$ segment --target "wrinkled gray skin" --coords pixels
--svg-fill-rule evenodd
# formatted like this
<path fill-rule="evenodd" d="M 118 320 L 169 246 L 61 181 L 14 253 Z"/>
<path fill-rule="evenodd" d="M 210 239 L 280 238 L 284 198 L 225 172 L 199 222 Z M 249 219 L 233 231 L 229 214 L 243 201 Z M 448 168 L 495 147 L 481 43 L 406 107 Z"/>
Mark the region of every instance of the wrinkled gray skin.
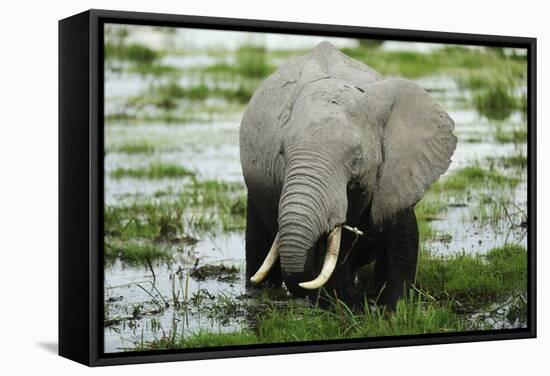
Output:
<path fill-rule="evenodd" d="M 413 282 L 418 250 L 418 234 L 414 206 L 433 182 L 448 169 L 457 141 L 452 132 L 455 124 L 445 111 L 422 89 L 412 81 L 383 77 L 365 65 L 343 54 L 328 42 L 323 42 L 306 55 L 290 60 L 264 81 L 252 97 L 243 117 L 240 130 L 240 148 L 242 168 L 248 191 L 248 210 L 246 243 L 247 279 L 256 272 L 263 261 L 276 234 L 280 231 L 280 260 L 267 277 L 267 285 L 280 285 L 283 280 L 289 290 L 299 295 L 307 293 L 297 283 L 315 278 L 323 262 L 327 234 L 338 225 L 356 226 L 367 233 L 356 242 L 346 258 L 355 236 L 344 229 L 338 266 L 326 288 L 345 296 L 350 290 L 357 268 L 376 259 L 376 282 L 382 291 L 382 303 L 392 305 L 403 295 L 403 287 Z"/>

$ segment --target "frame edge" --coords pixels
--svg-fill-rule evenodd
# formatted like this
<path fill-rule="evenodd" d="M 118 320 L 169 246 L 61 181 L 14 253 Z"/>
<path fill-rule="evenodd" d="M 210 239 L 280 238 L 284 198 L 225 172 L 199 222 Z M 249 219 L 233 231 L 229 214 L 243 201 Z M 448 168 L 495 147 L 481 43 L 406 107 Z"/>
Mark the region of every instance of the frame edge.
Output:
<path fill-rule="evenodd" d="M 91 224 L 87 205 L 89 192 L 89 157 L 87 152 L 89 141 L 89 123 L 88 118 L 90 111 L 88 102 L 90 97 L 89 84 L 90 80 L 89 71 L 90 64 L 89 53 L 89 11 L 59 21 L 58 40 L 59 76 L 58 80 L 59 96 L 58 100 L 59 110 L 59 182 L 59 234 L 58 263 L 59 267 L 58 286 L 59 302 L 58 329 L 59 355 L 86 365 L 90 364 L 89 350 L 90 322 L 83 318 L 88 317 L 90 301 L 89 289 L 90 285 L 90 277 L 89 240 L 88 229 Z"/>

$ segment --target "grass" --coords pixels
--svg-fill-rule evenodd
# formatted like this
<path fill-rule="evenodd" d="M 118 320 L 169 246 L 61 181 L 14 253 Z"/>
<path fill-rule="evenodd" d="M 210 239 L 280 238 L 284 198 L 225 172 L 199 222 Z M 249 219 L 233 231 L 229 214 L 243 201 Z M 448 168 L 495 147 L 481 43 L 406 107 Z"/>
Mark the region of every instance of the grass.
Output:
<path fill-rule="evenodd" d="M 525 248 L 518 245 L 510 244 L 502 247 L 493 249 L 485 254 L 474 255 L 463 253 L 445 257 L 432 254 L 425 250 L 421 251 L 417 274 L 417 286 L 438 300 L 451 300 L 460 305 L 461 309 L 478 309 L 485 305 L 503 300 L 507 297 L 527 291 L 527 254 Z"/>
<path fill-rule="evenodd" d="M 490 190 L 500 190 L 516 187 L 521 181 L 520 177 L 504 175 L 495 168 L 495 163 L 491 161 L 486 168 L 476 165 L 463 168 L 455 171 L 449 175 L 443 177 L 434 184 L 415 207 L 415 212 L 417 216 L 420 237 L 421 241 L 449 241 L 448 234 L 440 234 L 432 229 L 431 221 L 443 219 L 450 202 L 457 199 L 461 200 L 467 198 L 474 192 Z M 496 200 L 482 193 L 475 207 L 470 210 L 472 214 L 467 220 L 474 220 L 479 225 L 489 224 L 496 227 L 509 216 L 510 208 L 507 200 Z M 521 156 L 516 157 L 510 157 L 512 162 L 507 161 L 507 163 L 521 163 Z M 459 205 L 467 205 L 460 202 Z"/>
<path fill-rule="evenodd" d="M 107 60 L 132 63 L 118 68 L 129 72 L 169 78 L 168 83 L 165 79 L 136 96 L 128 98 L 128 105 L 138 107 L 152 105 L 163 111 L 155 119 L 163 118 L 180 107 L 182 100 L 201 101 L 211 98 L 217 98 L 232 102 L 244 104 L 248 102 L 259 83 L 277 68 L 271 61 L 285 60 L 304 51 L 268 51 L 264 46 L 253 44 L 242 45 L 235 51 L 216 52 L 214 55 L 221 57 L 217 63 L 204 67 L 181 69 L 161 64 L 158 60 L 162 53 L 145 46 L 128 42 L 125 36 L 106 41 L 105 48 Z M 343 52 L 365 63 L 384 75 L 404 77 L 414 79 L 430 75 L 445 74 L 457 80 L 460 86 L 469 90 L 473 93 L 472 105 L 483 115 L 490 119 L 499 120 L 505 119 L 514 111 L 526 112 L 527 101 L 526 96 L 516 94 L 518 88 L 526 87 L 526 57 L 517 54 L 511 55 L 503 53 L 496 48 L 470 49 L 460 46 L 449 46 L 426 53 L 406 51 L 389 51 L 379 48 L 380 42 L 375 40 L 360 40 L 357 48 L 344 48 Z M 199 76 L 198 81 L 183 88 L 176 79 L 183 73 L 191 77 Z M 228 56 L 232 57 L 231 63 L 226 62 Z M 172 114 L 171 118 L 182 118 Z"/>
<path fill-rule="evenodd" d="M 527 156 L 522 153 L 502 158 L 502 163 L 503 163 L 505 167 L 511 166 L 524 169 L 527 167 Z"/>
<path fill-rule="evenodd" d="M 106 42 L 104 46 L 104 55 L 106 60 L 111 60 L 111 59 L 131 62 L 137 64 L 150 64 L 160 57 L 160 53 L 146 46 L 136 43 L 112 43 Z"/>
<path fill-rule="evenodd" d="M 449 46 L 426 53 L 421 53 L 409 51 L 390 51 L 362 46 L 357 48 L 347 48 L 341 49 L 344 53 L 367 64 L 383 75 L 402 76 L 415 79 L 422 76 L 446 73 L 458 78 L 468 75 L 473 71 L 480 75 L 495 74 L 505 74 L 515 78 L 526 78 L 526 57 L 521 57 L 514 59 L 504 57 L 493 49 L 470 49 L 460 46 Z"/>
<path fill-rule="evenodd" d="M 138 202 L 125 206 L 106 206 L 104 213 L 104 227 L 105 243 L 116 246 L 112 252 L 106 253 L 107 258 L 119 257 L 123 260 L 134 259 L 141 254 L 145 255 L 146 251 L 139 253 L 135 248 L 135 240 L 140 241 L 140 246 L 152 248 L 162 247 L 166 242 L 178 244 L 195 241 L 206 234 L 215 235 L 225 232 L 240 231 L 244 229 L 246 221 L 246 197 L 244 188 L 242 184 L 221 182 L 214 180 L 208 180 L 202 181 L 194 178 L 186 184 L 181 192 L 166 191 L 161 194 L 171 196 L 170 200 Z M 156 252 L 151 250 L 150 258 L 163 258 L 164 251 Z M 129 256 L 125 257 L 127 251 Z"/>
<path fill-rule="evenodd" d="M 436 233 L 431 224 L 430 221 L 423 220 L 419 220 L 418 223 L 419 236 L 421 241 L 425 241 L 433 239 Z"/>
<path fill-rule="evenodd" d="M 258 79 L 265 78 L 277 68 L 269 63 L 271 55 L 264 46 L 247 44 L 239 47 L 235 53 L 235 61 L 230 64 L 222 61 L 207 67 L 202 71 L 204 72 L 216 74 L 237 75 L 244 77 Z"/>
<path fill-rule="evenodd" d="M 251 344 L 271 344 L 278 343 L 390 336 L 459 331 L 464 329 L 465 323 L 447 307 L 427 302 L 414 294 L 408 300 L 399 302 L 394 313 L 388 315 L 382 310 L 374 310 L 367 304 L 360 312 L 355 312 L 338 299 L 331 298 L 332 308 L 328 310 L 291 302 L 285 307 L 270 305 L 254 313 L 257 321 L 255 327 L 235 332 L 226 333 L 204 330 L 200 330 L 191 335 L 182 336 L 173 332 L 151 342 L 138 341 L 132 351 L 139 350 L 242 345 Z"/>
<path fill-rule="evenodd" d="M 491 230 L 497 232 L 505 228 L 509 230 L 519 227 L 526 220 L 524 210 L 519 207 L 511 200 L 509 195 L 505 194 L 484 194 L 480 195 L 476 204 L 470 207 L 469 212 L 465 221 L 476 221 L 478 226 L 482 227 L 487 225 L 491 226 Z"/>
<path fill-rule="evenodd" d="M 253 303 L 242 303 L 224 295 L 221 299 L 207 292 L 193 295 L 190 302 L 193 307 L 212 306 L 210 312 L 236 317 L 240 315 L 253 318 L 251 324 L 243 329 L 227 333 L 202 329 L 184 336 L 174 328 L 160 338 L 152 341 L 138 341 L 130 350 L 184 348 L 307 341 L 394 336 L 490 329 L 491 325 L 483 319 L 473 319 L 479 310 L 488 309 L 497 302 L 510 301 L 509 308 L 505 315 L 495 313 L 499 319 L 524 325 L 526 321 L 526 304 L 525 297 L 527 279 L 526 270 L 527 254 L 524 248 L 518 245 L 511 244 L 490 250 L 487 254 L 462 254 L 444 257 L 435 255 L 425 250 L 421 252 L 418 268 L 416 290 L 411 290 L 410 296 L 399 301 L 394 312 L 387 312 L 370 299 L 358 308 L 351 308 L 334 296 L 325 296 L 330 306 L 325 309 L 306 305 L 298 300 L 278 296 L 278 290 L 266 290 Z"/>
<path fill-rule="evenodd" d="M 362 45 L 358 48 L 346 48 L 343 52 L 365 63 L 384 75 L 405 77 L 415 79 L 423 76 L 445 74 L 455 79 L 461 88 L 469 90 L 473 93 L 472 104 L 480 114 L 492 120 L 505 120 L 514 112 L 519 111 L 526 115 L 527 105 L 526 95 L 516 95 L 516 89 L 526 87 L 527 72 L 526 57 L 518 55 L 508 56 L 497 49 L 492 48 L 480 49 L 469 49 L 459 46 L 449 46 L 427 53 L 422 53 L 407 51 L 387 51 Z"/>
<path fill-rule="evenodd" d="M 523 103 L 521 99 L 516 98 L 513 92 L 513 88 L 501 83 L 492 86 L 488 86 L 481 89 L 474 95 L 474 104 L 478 112 L 490 119 L 495 120 L 506 120 L 514 111 L 523 109 Z"/>
<path fill-rule="evenodd" d="M 235 119 L 235 113 L 243 110 L 243 103 L 237 101 L 225 102 L 191 101 L 180 101 L 174 100 L 174 107 L 169 108 L 160 106 L 157 106 L 157 100 L 151 96 L 146 96 L 139 95 L 128 100 L 126 107 L 109 113 L 105 117 L 107 124 L 114 122 L 122 122 L 126 125 L 142 124 L 150 122 L 179 125 L 191 122 L 196 123 L 211 123 L 216 120 Z M 150 106 L 155 106 L 152 112 Z"/>
<path fill-rule="evenodd" d="M 245 225 L 246 211 L 246 198 L 244 187 L 240 184 L 222 182 L 217 180 L 212 180 L 200 181 L 196 180 L 190 185 L 188 190 L 180 195 L 180 200 L 188 200 L 188 204 L 192 207 L 202 209 L 190 217 L 190 225 L 201 232 L 207 232 L 216 231 L 220 229 L 226 232 L 244 229 Z"/>
<path fill-rule="evenodd" d="M 513 112 L 518 111 L 526 116 L 527 106 L 527 98 L 525 94 L 517 94 L 517 91 L 526 87 L 526 67 L 524 72 L 520 71 L 514 75 L 509 70 L 503 69 L 490 72 L 480 73 L 472 72 L 457 79 L 460 87 L 470 90 L 473 94 L 472 104 L 480 114 L 492 120 L 502 121 L 508 118 Z M 509 64 L 515 64 L 513 61 Z"/>
<path fill-rule="evenodd" d="M 507 210 L 507 202 L 505 198 L 496 199 L 492 196 L 483 195 L 480 199 L 477 206 L 472 207 L 470 210 L 470 216 L 475 221 L 477 221 L 480 226 L 491 225 L 496 229 L 501 222 L 506 220 Z"/>
<path fill-rule="evenodd" d="M 200 331 L 190 337 L 182 337 L 178 336 L 168 337 L 164 336 L 159 339 L 152 342 L 142 343 L 137 344 L 135 348 L 131 348 L 131 351 L 150 350 L 158 349 L 159 350 L 175 348 L 195 348 L 208 347 L 227 346 L 248 344 L 257 343 L 255 340 L 256 337 L 250 332 L 215 333 L 206 331 Z"/>
<path fill-rule="evenodd" d="M 440 196 L 427 194 L 420 202 L 416 204 L 415 209 L 419 231 L 420 241 L 433 240 L 436 234 L 431 225 L 431 222 L 435 220 L 440 219 L 442 214 L 447 210 L 447 204 Z"/>
<path fill-rule="evenodd" d="M 128 142 L 112 146 L 107 148 L 107 153 L 115 153 L 136 154 L 149 154 L 153 153 L 157 147 L 152 143 L 146 140 L 142 140 L 138 142 Z"/>
<path fill-rule="evenodd" d="M 381 47 L 384 42 L 384 40 L 372 39 L 359 39 L 359 44 L 361 47 L 370 48 L 376 48 Z"/>
<path fill-rule="evenodd" d="M 299 341 L 309 341 L 348 338 L 377 337 L 431 333 L 462 330 L 462 326 L 453 313 L 446 307 L 440 307 L 425 302 L 414 294 L 411 298 L 399 302 L 394 313 L 389 315 L 379 309 L 374 310 L 367 304 L 362 311 L 354 312 L 342 302 L 336 299 L 332 299 L 332 310 L 324 310 L 317 308 L 294 306 L 285 311 L 274 309 L 269 311 L 266 316 L 260 322 L 256 330 L 262 343 L 275 343 Z"/>
<path fill-rule="evenodd" d="M 113 207 L 107 206 L 104 211 L 104 231 L 106 238 L 106 242 L 121 242 L 131 244 L 136 240 L 155 242 L 168 241 L 189 241 L 193 239 L 184 233 L 183 208 L 177 205 L 174 206 L 148 203 L 143 205 L 134 205 L 126 207 Z"/>
<path fill-rule="evenodd" d="M 119 179 L 129 177 L 129 178 L 150 179 L 175 178 L 190 177 L 195 177 L 196 173 L 185 168 L 179 165 L 159 162 L 155 162 L 145 167 L 125 168 L 119 167 L 110 172 L 110 176 L 115 179 Z"/>
<path fill-rule="evenodd" d="M 239 47 L 236 52 L 236 68 L 238 72 L 248 77 L 261 78 L 265 77 L 276 69 L 268 63 L 267 48 L 266 50 L 265 46 L 259 45 L 248 44 Z"/>
<path fill-rule="evenodd" d="M 500 64 L 499 68 L 491 71 L 481 70 L 472 70 L 466 74 L 458 76 L 457 79 L 459 86 L 463 89 L 468 89 L 474 91 L 481 90 L 492 87 L 502 87 L 506 89 L 510 89 L 522 83 L 525 83 L 527 73 L 525 61 L 509 59 L 495 54 Z"/>
<path fill-rule="evenodd" d="M 515 143 L 513 144 L 526 143 L 527 141 L 527 130 L 526 126 L 524 127 L 516 127 L 511 130 L 504 130 L 501 125 L 496 125 L 494 134 L 495 140 L 499 143 Z"/>
<path fill-rule="evenodd" d="M 495 162 L 505 168 L 515 168 L 525 170 L 527 167 L 527 156 L 522 152 L 516 154 L 503 157 L 496 159 L 490 159 L 490 162 L 495 163 Z"/>
<path fill-rule="evenodd" d="M 216 86 L 208 86 L 202 78 L 198 83 L 185 87 L 174 81 L 156 85 L 147 90 L 144 94 L 132 97 L 128 99 L 128 105 L 139 108 L 148 105 L 152 105 L 164 110 L 175 110 L 179 105 L 179 101 L 183 100 L 192 101 L 203 101 L 209 98 L 221 98 L 231 102 L 235 102 L 243 104 L 247 103 L 251 97 L 256 87 L 255 85 L 248 86 L 241 82 L 228 87 Z"/>
<path fill-rule="evenodd" d="M 487 169 L 477 165 L 476 165 L 463 168 L 454 172 L 450 175 L 444 177 L 437 181 L 429 190 L 430 193 L 438 194 L 447 192 L 451 192 L 455 193 L 460 192 L 466 192 L 475 189 L 495 187 L 504 187 L 502 186 L 515 187 L 520 181 L 520 179 L 506 176 L 494 169 Z"/>
<path fill-rule="evenodd" d="M 144 64 L 137 64 L 128 68 L 129 73 L 136 73 L 142 75 L 149 75 L 157 77 L 172 76 L 179 76 L 181 73 L 180 69 L 169 65 L 163 64 L 156 62 Z"/>
<path fill-rule="evenodd" d="M 104 249 L 104 258 L 107 263 L 112 263 L 115 259 L 119 259 L 125 263 L 130 264 L 138 264 L 148 260 L 164 260 L 169 261 L 172 257 L 172 252 L 167 247 L 156 244 L 128 242 L 106 242 Z"/>
<path fill-rule="evenodd" d="M 446 203 L 443 198 L 433 195 L 426 195 L 415 207 L 415 212 L 418 220 L 431 221 L 441 219 L 441 214 L 445 211 L 447 207 Z"/>

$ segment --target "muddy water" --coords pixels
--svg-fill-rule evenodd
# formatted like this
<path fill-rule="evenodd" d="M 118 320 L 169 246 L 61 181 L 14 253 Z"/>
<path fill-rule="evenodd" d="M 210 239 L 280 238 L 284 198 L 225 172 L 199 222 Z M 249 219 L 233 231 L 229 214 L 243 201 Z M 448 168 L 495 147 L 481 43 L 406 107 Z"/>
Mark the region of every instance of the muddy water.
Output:
<path fill-rule="evenodd" d="M 139 196 L 143 198 L 151 197 L 154 193 L 163 190 L 179 191 L 185 182 L 178 179 L 169 179 L 151 180 L 127 178 L 115 179 L 111 178 L 110 173 L 117 168 L 130 168 L 145 167 L 154 162 L 160 162 L 176 164 L 196 173 L 199 179 L 213 179 L 231 182 L 243 182 L 239 156 L 238 138 L 239 116 L 233 116 L 233 120 L 213 122 L 209 124 L 166 125 L 162 124 L 131 124 L 117 123 L 109 124 L 106 134 L 105 179 L 105 205 L 116 205 L 127 204 Z M 110 149 L 116 150 L 117 145 L 137 144 L 146 143 L 155 147 L 154 153 L 143 153 L 129 154 L 121 152 L 109 152 Z"/>
<path fill-rule="evenodd" d="M 203 330 L 226 332 L 238 329 L 245 324 L 242 316 L 226 316 L 222 318 L 213 315 L 211 309 L 201 309 L 201 306 L 185 309 L 185 303 L 193 300 L 194 296 L 201 296 L 204 289 L 213 295 L 221 293 L 232 298 L 243 298 L 244 290 L 244 264 L 243 255 L 244 240 L 242 234 L 225 234 L 203 239 L 194 245 L 177 252 L 173 263 L 154 263 L 150 266 L 129 267 L 118 261 L 105 270 L 105 294 L 108 310 L 108 317 L 115 322 L 104 330 L 105 352 L 121 351 L 137 342 L 148 341 L 161 337 L 175 328 L 178 333 L 191 333 Z M 204 265 L 222 265 L 239 267 L 240 272 L 226 280 L 215 276 L 197 279 L 191 276 L 193 269 Z M 181 306 L 177 308 L 175 302 L 179 302 Z"/>
<path fill-rule="evenodd" d="M 477 207 L 479 203 L 481 196 L 475 196 L 469 199 L 453 202 L 439 218 L 431 222 L 432 227 L 436 234 L 434 240 L 425 242 L 424 246 L 434 252 L 441 254 L 449 254 L 454 252 L 485 253 L 494 248 L 510 243 L 519 244 L 527 248 L 527 229 L 517 225 L 525 221 L 524 215 L 527 204 L 526 194 L 527 190 L 526 184 L 520 184 L 516 189 L 509 192 L 509 202 L 513 203 L 512 208 L 506 217 L 496 223 L 482 223 Z M 486 196 L 495 193 L 489 191 L 476 192 Z"/>
<path fill-rule="evenodd" d="M 244 295 L 244 236 L 240 232 L 201 237 L 197 243 L 185 245 L 174 251 L 176 255 L 173 263 L 158 262 L 148 266 L 129 266 L 118 261 L 105 269 L 105 294 L 108 310 L 107 316 L 112 321 L 105 329 L 105 352 L 121 351 L 137 342 L 153 340 L 176 328 L 178 333 L 192 333 L 202 329 L 221 332 L 235 330 L 244 325 L 243 317 L 214 317 L 210 309 L 181 309 L 196 296 L 203 296 L 205 291 L 213 295 L 220 293 L 238 299 Z M 199 179 L 213 179 L 231 182 L 243 182 L 239 159 L 238 132 L 240 114 L 232 114 L 228 120 L 206 123 L 191 123 L 183 125 L 147 123 L 130 124 L 113 122 L 108 124 L 106 132 L 105 183 L 105 205 L 127 205 L 140 200 L 150 200 L 156 192 L 170 190 L 177 193 L 188 182 L 183 179 L 163 179 L 153 180 L 128 178 L 114 179 L 109 175 L 114 169 L 144 167 L 153 162 L 174 163 L 196 172 Z M 241 271 L 227 280 L 213 276 L 200 280 L 192 275 L 193 269 L 205 265 L 220 265 L 237 267 Z M 124 145 L 146 143 L 155 147 L 155 152 L 130 154 L 117 151 L 117 147 Z M 181 306 L 177 308 L 173 301 L 181 302 Z"/>
<path fill-rule="evenodd" d="M 198 307 L 186 310 L 176 306 L 207 292 L 214 295 L 221 293 L 244 300 L 244 234 L 239 232 L 200 238 L 197 244 L 174 245 L 175 261 L 169 264 L 162 262 L 144 266 L 128 266 L 118 261 L 107 267 L 105 273 L 106 316 L 110 322 L 105 328 L 105 352 L 121 351 L 137 342 L 154 340 L 162 337 L 173 329 L 183 335 L 205 330 L 225 332 L 235 330 L 247 324 L 242 315 L 220 317 Z M 105 205 L 126 205 L 139 200 L 151 199 L 156 192 L 166 190 L 178 192 L 185 183 L 185 179 L 166 179 L 152 180 L 127 178 L 113 179 L 110 174 L 113 169 L 143 167 L 153 162 L 164 162 L 177 164 L 197 172 L 199 179 L 215 179 L 231 182 L 243 182 L 239 159 L 238 130 L 241 112 L 224 114 L 223 119 L 197 123 L 171 124 L 148 122 L 108 122 L 106 126 L 105 193 Z M 482 197 L 496 193 L 488 191 L 475 192 L 468 197 L 450 202 L 448 207 L 432 224 L 437 237 L 423 246 L 443 254 L 458 252 L 483 252 L 509 242 L 526 243 L 525 229 L 512 225 L 522 222 L 522 209 L 526 208 L 526 184 L 521 184 L 515 189 L 505 192 L 507 199 L 519 208 L 495 224 L 483 224 L 476 217 L 476 209 Z M 449 173 L 455 170 L 478 163 L 482 166 L 487 158 L 513 155 L 518 152 L 518 146 L 495 143 L 492 134 L 496 125 L 465 105 L 470 95 L 463 91 L 451 78 L 438 76 L 421 79 L 419 83 L 447 109 L 456 124 L 456 133 L 460 140 L 475 138 L 476 142 L 459 142 Z M 107 98 L 106 109 L 115 109 L 129 96 L 136 95 L 147 88 L 148 83 L 137 75 L 107 76 L 106 93 Z M 204 265 L 222 265 L 239 267 L 240 272 L 232 278 L 219 280 L 216 276 L 200 280 L 191 275 L 194 269 Z M 129 154 L 117 151 L 123 145 L 145 143 L 153 145 L 155 149 L 152 153 Z M 166 56 L 165 61 L 186 67 L 190 64 L 210 64 L 211 60 L 198 58 L 192 62 L 176 57 Z M 524 121 L 519 114 L 514 114 L 503 126 L 513 126 Z M 520 150 L 525 154 L 526 145 L 519 145 Z"/>

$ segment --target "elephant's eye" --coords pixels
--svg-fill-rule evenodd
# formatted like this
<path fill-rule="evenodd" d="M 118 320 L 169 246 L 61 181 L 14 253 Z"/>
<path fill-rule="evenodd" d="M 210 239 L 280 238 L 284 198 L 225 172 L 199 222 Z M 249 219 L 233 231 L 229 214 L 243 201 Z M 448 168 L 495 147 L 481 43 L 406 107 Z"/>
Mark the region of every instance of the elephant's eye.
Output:
<path fill-rule="evenodd" d="M 360 167 L 362 163 L 363 158 L 361 157 L 355 157 L 351 160 L 350 164 L 350 168 L 353 174 L 355 175 L 359 173 Z"/>

